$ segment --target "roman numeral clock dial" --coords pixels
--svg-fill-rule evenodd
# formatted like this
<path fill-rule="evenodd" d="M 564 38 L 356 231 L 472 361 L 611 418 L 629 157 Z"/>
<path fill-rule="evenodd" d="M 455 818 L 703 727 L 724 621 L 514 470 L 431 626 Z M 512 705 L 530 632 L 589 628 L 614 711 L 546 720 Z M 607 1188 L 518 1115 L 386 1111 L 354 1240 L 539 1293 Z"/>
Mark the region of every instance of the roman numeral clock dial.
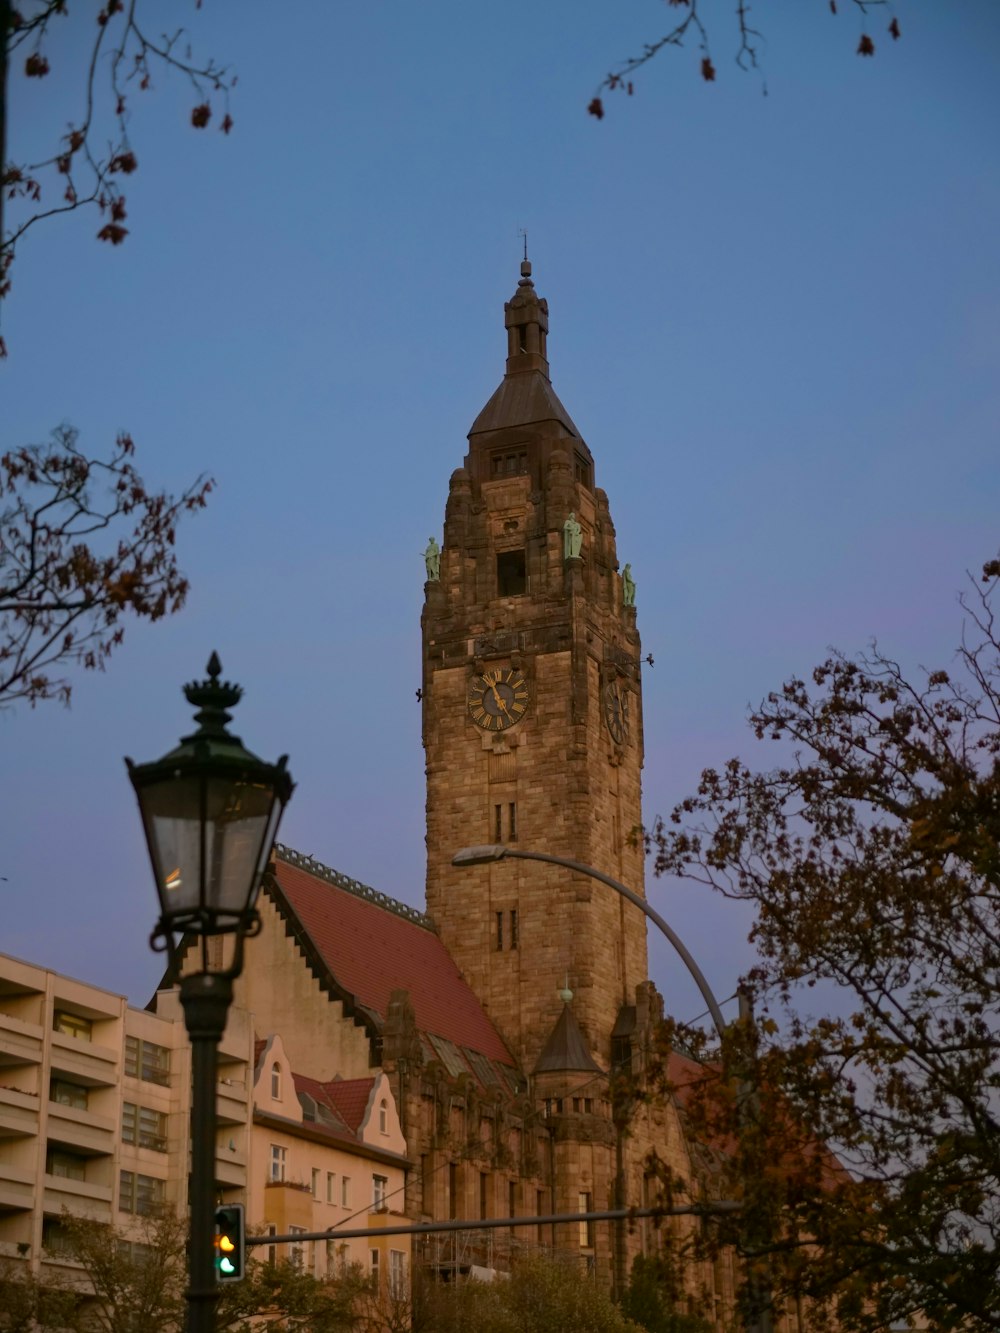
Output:
<path fill-rule="evenodd" d="M 474 723 L 485 731 L 500 732 L 516 724 L 525 714 L 528 703 L 528 687 L 526 679 L 520 670 L 513 668 L 494 668 L 473 677 L 469 686 L 467 698 L 469 712 Z"/>

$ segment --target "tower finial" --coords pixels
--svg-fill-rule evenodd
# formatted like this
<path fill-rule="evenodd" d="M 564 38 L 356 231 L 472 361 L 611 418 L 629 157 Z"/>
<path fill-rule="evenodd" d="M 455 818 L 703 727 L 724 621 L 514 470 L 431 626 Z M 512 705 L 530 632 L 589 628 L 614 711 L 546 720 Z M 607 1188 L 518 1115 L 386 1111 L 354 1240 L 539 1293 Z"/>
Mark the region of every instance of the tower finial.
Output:
<path fill-rule="evenodd" d="M 518 285 L 520 287 L 533 286 L 531 279 L 531 274 L 532 270 L 530 261 L 528 260 L 527 243 L 527 233 L 526 229 L 518 228 L 518 234 L 523 237 L 523 259 L 520 266 L 521 278 Z"/>

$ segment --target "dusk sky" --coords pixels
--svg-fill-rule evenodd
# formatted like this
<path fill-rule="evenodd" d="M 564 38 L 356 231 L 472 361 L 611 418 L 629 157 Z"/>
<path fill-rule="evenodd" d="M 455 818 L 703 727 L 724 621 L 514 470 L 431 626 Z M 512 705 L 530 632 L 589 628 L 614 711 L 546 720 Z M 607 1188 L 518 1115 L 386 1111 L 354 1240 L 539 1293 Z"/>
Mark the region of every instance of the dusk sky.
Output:
<path fill-rule="evenodd" d="M 504 374 L 503 304 L 514 293 L 525 228 L 537 289 L 549 301 L 552 384 L 591 447 L 617 530 L 619 558 L 632 563 L 643 646 L 647 821 L 695 788 L 700 770 L 736 753 L 763 767 L 776 757 L 747 730 L 746 708 L 836 647 L 854 653 L 873 640 L 910 670 L 949 665 L 962 632 L 957 592 L 1000 544 L 1000 9 L 994 0 L 903 0 L 862 20 L 851 0 L 756 4 L 765 78 L 735 68 L 732 3 L 707 4 L 717 81 L 702 82 L 697 48 L 664 51 L 637 76 L 635 96 L 607 95 L 603 122 L 585 113 L 603 73 L 667 29 L 676 13 L 659 0 L 320 5 L 145 3 L 151 30 L 188 21 L 193 46 L 238 70 L 231 135 L 191 129 L 192 88 L 165 73 L 135 103 L 131 140 L 140 168 L 127 182 L 129 238 L 117 249 L 96 242 L 96 213 L 47 222 L 23 239 L 2 324 L 11 357 L 0 366 L 0 446 L 42 442 L 60 422 L 77 426 L 82 448 L 101 455 L 128 428 L 147 482 L 178 492 L 203 472 L 218 482 L 207 511 L 182 523 L 178 548 L 192 589 L 184 612 L 156 625 L 132 623 L 106 674 L 76 674 L 72 703 L 0 711 L 0 950 L 146 1001 L 162 970 L 146 941 L 156 915 L 154 888 L 123 758 L 155 759 L 191 728 L 180 685 L 200 675 L 213 648 L 246 691 L 233 730 L 266 759 L 287 751 L 296 783 L 281 841 L 410 904 L 424 904 L 424 780 L 418 702 L 424 545 L 441 530 L 450 472 L 463 463 L 468 428 Z M 77 114 L 90 10 L 78 4 L 57 28 L 47 81 L 12 76 L 11 157 L 30 160 Z M 706 891 L 648 878 L 647 894 L 687 942 L 721 998 L 752 962 L 746 913 Z M 652 975 L 678 1018 L 693 1018 L 701 1000 L 666 949 L 652 941 Z M 875 39 L 874 59 L 854 54 L 863 30 Z"/>

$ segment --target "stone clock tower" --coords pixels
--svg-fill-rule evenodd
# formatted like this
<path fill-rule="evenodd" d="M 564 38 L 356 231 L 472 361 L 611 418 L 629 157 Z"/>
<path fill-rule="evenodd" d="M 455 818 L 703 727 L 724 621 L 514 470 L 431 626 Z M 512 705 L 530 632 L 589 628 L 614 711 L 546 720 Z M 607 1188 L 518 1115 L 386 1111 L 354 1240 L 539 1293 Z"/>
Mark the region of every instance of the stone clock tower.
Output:
<path fill-rule="evenodd" d="M 505 306 L 507 353 L 505 377 L 472 426 L 464 464 L 451 475 L 438 577 L 427 582 L 423 619 L 423 727 L 427 780 L 427 902 L 445 945 L 527 1071 L 534 1067 L 564 1008 L 559 992 L 569 984 L 573 1014 L 593 1058 L 608 1069 L 615 1019 L 647 976 L 645 918 L 604 885 L 559 868 L 509 860 L 473 869 L 453 869 L 450 857 L 462 846 L 497 842 L 563 855 L 593 865 L 643 892 L 643 857 L 628 836 L 641 821 L 640 790 L 643 750 L 639 636 L 619 566 L 607 495 L 595 485 L 594 458 L 550 383 L 547 353 L 548 307 L 537 295 L 525 260 L 516 292 Z"/>

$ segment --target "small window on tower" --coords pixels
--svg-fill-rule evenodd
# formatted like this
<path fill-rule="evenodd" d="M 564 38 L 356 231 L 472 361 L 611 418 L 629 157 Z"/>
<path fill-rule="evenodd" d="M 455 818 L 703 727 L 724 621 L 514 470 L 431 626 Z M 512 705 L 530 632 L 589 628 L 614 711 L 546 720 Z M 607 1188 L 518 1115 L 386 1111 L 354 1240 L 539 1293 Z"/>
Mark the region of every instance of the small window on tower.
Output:
<path fill-rule="evenodd" d="M 518 916 L 517 909 L 510 909 L 510 949 L 515 951 L 518 947 Z"/>
<path fill-rule="evenodd" d="M 503 597 L 520 596 L 524 594 L 526 589 L 526 566 L 524 549 L 497 553 L 497 595 Z"/>
<path fill-rule="evenodd" d="M 589 462 L 581 453 L 574 453 L 574 472 L 575 480 L 589 489 L 592 488 L 592 484 L 591 467 Z"/>
<path fill-rule="evenodd" d="M 503 951 L 503 911 L 496 911 L 496 951 Z"/>
<path fill-rule="evenodd" d="M 520 325 L 517 329 L 518 346 L 521 353 L 527 352 L 527 325 Z"/>

